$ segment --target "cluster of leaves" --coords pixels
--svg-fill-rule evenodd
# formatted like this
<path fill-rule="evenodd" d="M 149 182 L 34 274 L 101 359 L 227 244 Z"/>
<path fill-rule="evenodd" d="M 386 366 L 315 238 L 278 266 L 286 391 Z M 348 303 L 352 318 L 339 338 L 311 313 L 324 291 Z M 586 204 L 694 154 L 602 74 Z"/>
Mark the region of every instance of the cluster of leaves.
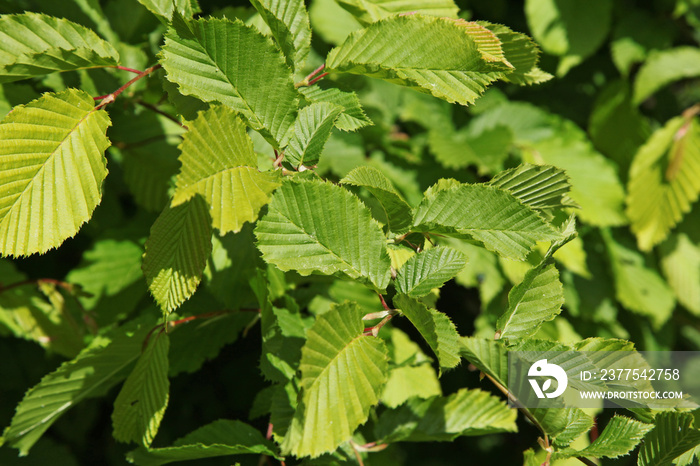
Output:
<path fill-rule="evenodd" d="M 396 463 L 409 442 L 452 442 L 459 438 L 522 431 L 525 466 L 627 456 L 643 441 L 636 459 L 638 465 L 691 465 L 700 451 L 696 412 L 636 410 L 608 416 L 596 409 L 521 409 L 521 417 L 496 390 L 506 389 L 508 351 L 700 350 L 700 211 L 694 206 L 700 193 L 700 83 L 700 12 L 692 0 L 644 9 L 611 1 L 527 0 L 524 11 L 506 13 L 505 0 L 473 12 L 492 21 L 474 21 L 451 0 L 313 0 L 257 0 L 232 8 L 191 0 L 73 0 L 19 0 L 0 21 L 0 195 L 0 336 L 8 349 L 18 336 L 64 358 L 43 363 L 48 373 L 24 394 L 0 442 L 31 456 L 69 454 L 43 436 L 62 417 L 96 397 L 110 402 L 112 438 L 128 446 L 127 460 L 144 466 L 240 454 L 235 460 L 317 464 Z M 202 424 L 186 424 L 184 436 L 164 418 L 177 378 L 200 372 L 238 339 L 254 342 L 236 366 L 234 386 L 254 385 L 244 421 L 225 417 L 210 398 L 214 415 Z M 535 40 L 502 24 L 515 24 L 522 13 Z M 21 379 L 2 381 L 14 390 L 27 389 Z M 598 435 L 587 436 L 596 422 L 605 424 Z M 180 398 L 166 412 L 191 405 Z M 505 454 L 478 443 L 491 457 Z M 254 376 L 245 371 L 251 360 L 257 361 Z M 456 388 L 444 381 L 461 373 Z"/>

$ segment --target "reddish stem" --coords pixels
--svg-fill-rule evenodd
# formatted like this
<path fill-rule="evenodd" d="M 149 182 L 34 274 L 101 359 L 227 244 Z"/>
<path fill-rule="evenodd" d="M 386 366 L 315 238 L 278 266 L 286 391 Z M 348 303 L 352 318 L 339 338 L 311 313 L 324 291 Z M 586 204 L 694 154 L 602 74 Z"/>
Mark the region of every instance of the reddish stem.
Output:
<path fill-rule="evenodd" d="M 96 98 L 94 100 L 103 100 L 100 104 L 95 107 L 95 110 L 98 110 L 110 103 L 114 101 L 119 95 L 136 82 L 144 77 L 161 68 L 161 64 L 156 64 L 140 73 L 118 89 L 110 94 Z"/>
<path fill-rule="evenodd" d="M 325 73 L 318 77 L 312 80 L 312 79 L 325 68 L 325 64 L 323 64 L 313 71 L 308 75 L 301 81 L 295 84 L 295 87 L 300 87 L 309 86 L 313 84 L 323 77 L 329 73 Z"/>
<path fill-rule="evenodd" d="M 119 70 L 131 72 L 137 74 L 141 74 L 142 72 L 142 71 L 131 68 L 126 67 L 122 66 L 114 66 L 113 68 L 119 69 Z"/>
<path fill-rule="evenodd" d="M 317 77 L 310 81 L 309 80 L 308 86 L 310 86 L 314 84 L 329 74 L 329 73 L 325 72 L 327 73 L 323 73 Z"/>
<path fill-rule="evenodd" d="M 387 304 L 382 294 L 377 293 L 379 297 L 383 307 L 386 311 L 390 311 L 392 310 Z"/>

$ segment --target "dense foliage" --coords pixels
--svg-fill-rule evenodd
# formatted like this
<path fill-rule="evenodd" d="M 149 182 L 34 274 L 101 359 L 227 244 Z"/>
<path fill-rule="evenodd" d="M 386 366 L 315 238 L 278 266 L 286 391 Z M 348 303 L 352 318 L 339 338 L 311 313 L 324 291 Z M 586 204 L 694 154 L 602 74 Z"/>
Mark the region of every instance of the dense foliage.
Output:
<path fill-rule="evenodd" d="M 216 0 L 17 0 L 0 2 L 0 310 L 0 417 L 5 427 L 0 443 L 1 464 L 160 464 L 189 460 L 191 464 L 466 464 L 584 464 L 692 465 L 700 454 L 699 410 L 512 409 L 506 402 L 507 352 L 515 350 L 700 350 L 700 79 L 700 6 L 696 0 L 659 0 L 654 2 L 549 0 L 462 2 L 450 0 L 252 0 L 235 6 Z"/>

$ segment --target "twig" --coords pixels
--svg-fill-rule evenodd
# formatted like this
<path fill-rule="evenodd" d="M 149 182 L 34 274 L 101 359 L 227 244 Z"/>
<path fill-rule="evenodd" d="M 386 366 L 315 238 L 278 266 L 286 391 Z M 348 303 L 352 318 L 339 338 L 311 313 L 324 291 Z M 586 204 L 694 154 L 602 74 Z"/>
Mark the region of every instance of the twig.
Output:
<path fill-rule="evenodd" d="M 161 64 L 157 64 L 148 68 L 142 72 L 115 91 L 107 95 L 103 96 L 95 97 L 94 100 L 103 100 L 100 104 L 95 107 L 95 110 L 98 110 L 110 103 L 114 101 L 119 95 L 136 82 L 144 77 L 161 68 Z"/>
<path fill-rule="evenodd" d="M 588 466 L 597 466 L 595 463 L 587 458 L 583 457 L 575 457 L 584 464 Z"/>
<path fill-rule="evenodd" d="M 313 71 L 308 75 L 301 81 L 295 84 L 295 88 L 303 87 L 312 85 L 319 80 L 326 76 L 329 73 L 324 73 L 319 76 L 313 78 L 325 68 L 325 64 L 323 64 Z"/>
<path fill-rule="evenodd" d="M 111 68 L 119 69 L 119 70 L 131 72 L 137 74 L 141 74 L 142 72 L 142 71 L 131 68 L 126 67 L 122 66 L 114 66 Z"/>

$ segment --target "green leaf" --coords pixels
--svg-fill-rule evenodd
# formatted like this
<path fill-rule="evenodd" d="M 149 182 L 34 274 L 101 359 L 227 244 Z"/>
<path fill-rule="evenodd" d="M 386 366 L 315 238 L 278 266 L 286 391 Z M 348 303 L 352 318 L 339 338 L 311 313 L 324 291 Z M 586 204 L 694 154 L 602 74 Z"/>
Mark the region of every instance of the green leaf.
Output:
<path fill-rule="evenodd" d="M 196 120 L 191 123 L 180 148 L 182 152 L 180 156 L 182 167 L 176 181 L 176 187 L 172 203 L 173 207 L 181 204 L 196 194 L 200 194 L 208 204 L 213 226 L 223 235 L 231 231 L 236 232 L 240 231 L 245 222 L 255 222 L 261 208 L 269 202 L 271 193 L 280 185 L 278 172 L 260 172 L 257 168 L 257 157 L 245 126 L 233 110 L 223 106 L 215 106 L 199 114 Z"/>
<path fill-rule="evenodd" d="M 488 184 L 510 192 L 515 197 L 534 209 L 539 209 L 570 207 L 576 205 L 567 197 L 572 187 L 565 171 L 549 165 L 539 165 L 523 164 L 518 167 L 503 171 L 494 177 Z"/>
<path fill-rule="evenodd" d="M 561 311 L 561 307 L 564 303 L 564 290 L 559 278 L 559 274 L 554 264 L 543 261 L 539 266 L 531 269 L 527 272 L 522 282 L 512 288 L 508 296 L 508 310 L 498 319 L 497 326 L 499 338 L 505 339 L 512 343 L 520 339 L 534 335 L 544 322 L 553 320 Z"/>
<path fill-rule="evenodd" d="M 153 224 L 144 255 L 143 269 L 150 292 L 163 311 L 168 313 L 177 308 L 194 293 L 201 279 L 207 259 L 211 253 L 211 221 L 207 212 L 207 206 L 200 196 L 195 196 L 185 203 L 172 207 L 167 207 Z"/>
<path fill-rule="evenodd" d="M 517 411 L 495 396 L 478 389 L 462 389 L 447 397 L 435 397 L 425 400 L 414 398 L 399 408 L 386 411 L 380 416 L 375 433 L 385 443 L 404 441 L 424 442 L 429 441 L 451 441 L 460 436 L 470 436 L 483 435 L 501 432 L 517 432 L 516 421 Z"/>
<path fill-rule="evenodd" d="M 104 239 L 96 242 L 91 249 L 84 252 L 80 266 L 75 268 L 65 277 L 69 283 L 80 285 L 83 291 L 92 295 L 91 297 L 83 297 L 82 302 L 89 311 L 94 308 L 104 296 L 114 296 L 127 289 L 132 285 L 143 280 L 143 275 L 141 269 L 143 250 L 142 246 L 131 240 Z M 141 293 L 131 292 L 137 295 Z"/>
<path fill-rule="evenodd" d="M 645 436 L 638 458 L 638 466 L 671 466 L 674 459 L 700 444 L 700 432 L 693 426 L 694 418 L 691 413 L 663 412 L 656 415 L 654 429 Z"/>
<path fill-rule="evenodd" d="M 645 434 L 653 428 L 653 425 L 643 423 L 623 416 L 615 415 L 608 423 L 603 431 L 600 435 L 592 444 L 581 450 L 567 449 L 555 451 L 554 458 L 587 457 L 601 458 L 599 457 L 615 458 L 626 455 L 641 441 Z"/>
<path fill-rule="evenodd" d="M 345 92 L 335 88 L 323 89 L 317 85 L 298 88 L 306 100 L 312 103 L 321 102 L 326 102 L 343 107 L 343 111 L 335 122 L 335 126 L 339 129 L 345 131 L 353 131 L 374 124 L 366 115 L 355 92 Z"/>
<path fill-rule="evenodd" d="M 673 82 L 688 78 L 700 76 L 700 48 L 685 46 L 664 50 L 656 50 L 651 52 L 638 71 L 634 84 L 633 102 L 638 105 L 662 88 Z"/>
<path fill-rule="evenodd" d="M 506 348 L 501 341 L 470 337 L 462 337 L 460 340 L 461 344 L 460 353 L 467 360 L 481 371 L 490 376 L 504 387 L 507 386 L 508 376 L 508 357 Z"/>
<path fill-rule="evenodd" d="M 411 322 L 421 334 L 438 358 L 440 369 L 449 369 L 458 365 L 460 361 L 459 350 L 459 335 L 456 328 L 447 315 L 434 309 L 429 309 L 421 302 L 408 296 L 399 294 L 394 299 L 394 304 Z"/>
<path fill-rule="evenodd" d="M 505 81 L 521 85 L 541 84 L 553 78 L 552 75 L 542 70 L 537 66 L 539 61 L 539 49 L 533 40 L 524 34 L 512 30 L 504 25 L 496 24 L 480 21 L 479 24 L 484 26 L 497 35 L 498 39 L 502 42 L 502 47 L 505 57 L 513 66 L 515 70 L 504 78 Z"/>
<path fill-rule="evenodd" d="M 307 333 L 307 341 L 302 350 L 302 357 L 300 366 L 302 393 L 292 424 L 282 444 L 282 451 L 297 456 L 318 456 L 323 453 L 335 450 L 341 443 L 348 440 L 358 426 L 367 420 L 370 408 L 379 402 L 379 396 L 387 378 L 387 351 L 383 341 L 378 338 L 363 335 L 364 327 L 362 319 L 363 311 L 357 304 L 346 302 L 319 316 Z"/>
<path fill-rule="evenodd" d="M 371 24 L 365 29 L 352 33 L 342 45 L 329 53 L 326 65 L 329 70 L 365 75 L 382 79 L 428 93 L 445 100 L 466 105 L 473 103 L 491 82 L 503 76 L 502 72 L 513 68 L 503 56 L 498 38 L 489 30 L 476 24 L 464 21 L 418 15 L 390 17 Z"/>
<path fill-rule="evenodd" d="M 296 270 L 304 276 L 316 271 L 328 275 L 339 273 L 354 279 L 361 279 L 372 284 L 377 290 L 384 290 L 390 281 L 390 261 L 386 248 L 386 240 L 377 222 L 371 218 L 370 211 L 353 195 L 339 186 L 317 181 L 285 181 L 273 196 L 266 215 L 259 220 L 255 231 L 258 247 L 265 261 L 283 270 Z M 356 232 L 351 237 L 347 232 Z"/>
<path fill-rule="evenodd" d="M 300 110 L 293 128 L 293 132 L 285 149 L 285 161 L 291 163 L 296 170 L 302 167 L 314 167 L 318 162 L 336 121 L 344 108 L 328 102 L 318 102 L 310 105 Z"/>
<path fill-rule="evenodd" d="M 191 18 L 196 11 L 193 7 L 193 0 L 137 0 L 145 7 L 154 14 L 168 22 L 171 20 L 175 12 L 187 18 Z"/>
<path fill-rule="evenodd" d="M 477 167 L 480 175 L 494 173 L 502 170 L 504 162 L 508 156 L 513 141 L 511 131 L 507 128 L 499 126 L 475 133 L 469 126 L 456 131 L 447 130 L 443 127 L 429 130 L 428 143 L 431 151 L 439 163 L 446 168 L 459 169 L 472 165 Z"/>
<path fill-rule="evenodd" d="M 609 231 L 602 230 L 603 236 L 615 281 L 616 297 L 621 304 L 628 309 L 649 318 L 657 329 L 670 318 L 675 306 L 675 298 L 672 291 L 656 270 L 646 266 L 644 256 L 635 250 L 616 241 Z"/>
<path fill-rule="evenodd" d="M 133 370 L 125 382 L 115 401 L 112 416 L 114 438 L 118 441 L 126 443 L 132 442 L 149 447 L 156 434 L 168 403 L 169 394 L 168 363 L 169 336 L 161 330 L 151 336 Z"/>
<path fill-rule="evenodd" d="M 627 203 L 627 214 L 630 219 L 632 231 L 636 234 L 639 248 L 643 251 L 647 251 L 666 238 L 672 228 L 688 213 L 700 194 L 700 124 L 695 118 L 689 119 L 678 117 L 669 121 L 663 128 L 656 131 L 647 142 L 637 153 L 630 169 Z"/>
<path fill-rule="evenodd" d="M 415 298 L 427 295 L 434 288 L 438 288 L 456 275 L 463 269 L 467 262 L 466 256 L 457 250 L 445 247 L 438 247 L 421 252 L 411 257 L 398 271 L 396 278 L 396 286 L 398 292 Z"/>
<path fill-rule="evenodd" d="M 547 434 L 554 439 L 555 443 L 564 446 L 569 444 L 592 428 L 594 421 L 592 418 L 579 408 L 531 408 L 529 410 L 539 423 Z"/>
<path fill-rule="evenodd" d="M 157 466 L 173 462 L 242 454 L 268 455 L 273 457 L 277 457 L 276 449 L 270 441 L 263 438 L 259 431 L 239 420 L 218 420 L 199 428 L 174 442 L 173 446 L 151 449 L 141 447 L 127 454 L 129 462 L 142 466 Z"/>
<path fill-rule="evenodd" d="M 255 28 L 247 26 L 238 20 L 204 19 L 186 22 L 176 15 L 166 37 L 161 62 L 169 80 L 179 85 L 179 91 L 185 95 L 191 95 L 207 102 L 219 102 L 230 107 L 241 115 L 249 126 L 263 134 L 268 141 L 278 148 L 287 131 L 293 124 L 299 95 L 294 87 L 291 71 L 286 65 L 284 57 L 267 38 L 261 35 Z M 226 48 L 221 49 L 220 44 L 228 44 Z"/>
<path fill-rule="evenodd" d="M 47 375 L 36 385 L 28 391 L 17 407 L 10 426 L 3 433 L 2 442 L 19 449 L 21 455 L 26 455 L 29 450 L 49 427 L 62 415 L 82 400 L 91 397 L 102 396 L 128 374 L 123 370 L 139 357 L 144 339 L 154 324 L 151 320 L 142 319 L 132 324 L 120 327 L 111 332 L 109 336 L 98 337 L 73 360 L 65 362 L 53 372 Z"/>
<path fill-rule="evenodd" d="M 93 98 L 83 91 L 67 90 L 57 94 L 47 94 L 23 106 L 16 107 L 0 124 L 0 255 L 21 256 L 45 252 L 60 245 L 64 240 L 75 235 L 82 224 L 88 220 L 101 198 L 102 183 L 107 173 L 104 151 L 110 144 L 105 134 L 110 122 L 106 112 L 95 110 Z"/>
<path fill-rule="evenodd" d="M 595 147 L 618 164 L 621 177 L 625 182 L 626 180 L 630 165 L 639 147 L 645 143 L 651 134 L 651 130 L 648 118 L 643 115 L 637 107 L 632 105 L 630 87 L 627 82 L 621 80 L 613 82 L 599 93 L 590 115 L 588 132 Z"/>
<path fill-rule="evenodd" d="M 561 235 L 539 215 L 508 192 L 492 186 L 480 185 L 457 184 L 441 190 L 429 190 L 415 212 L 414 225 L 424 231 L 435 231 L 447 234 L 464 234 L 482 242 L 488 249 L 506 257 L 523 260 L 537 241 L 557 240 Z"/>
<path fill-rule="evenodd" d="M 252 0 L 251 2 L 270 29 L 274 38 L 285 56 L 288 64 L 292 69 L 302 69 L 310 49 L 311 33 L 307 11 L 303 0 Z"/>
<path fill-rule="evenodd" d="M 67 20 L 36 13 L 27 12 L 19 15 L 3 15 L 0 19 L 0 83 L 10 82 L 60 71 L 66 71 L 119 65 L 119 54 L 110 43 L 102 39 L 90 29 Z"/>
<path fill-rule="evenodd" d="M 384 18 L 391 16 L 410 13 L 416 13 L 441 17 L 457 18 L 458 9 L 453 0 L 422 0 L 418 1 L 412 0 L 337 0 L 340 5 L 355 16 L 359 21 L 365 24 L 372 23 Z"/>
<path fill-rule="evenodd" d="M 535 40 L 540 44 L 545 52 L 562 57 L 558 67 L 557 74 L 563 76 L 572 68 L 594 53 L 603 43 L 608 34 L 612 15 L 612 0 L 596 0 L 584 4 L 575 0 L 527 0 L 525 4 L 525 11 L 529 27 Z"/>
<path fill-rule="evenodd" d="M 700 281 L 700 247 L 696 244 L 683 232 L 672 237 L 661 245 L 662 258 L 660 264 L 666 280 L 673 290 L 679 302 L 696 316 L 700 316 L 700 289 L 697 285 Z"/>
<path fill-rule="evenodd" d="M 0 283 L 10 285 L 25 282 L 23 286 L 7 286 L 0 294 L 0 333 L 4 336 L 11 335 L 35 342 L 48 350 L 68 358 L 74 358 L 85 346 L 82 328 L 76 325 L 74 314 L 66 301 L 55 287 L 46 282 L 31 283 L 23 273 L 18 272 L 11 260 L 3 259 L 0 262 Z M 74 293 L 78 293 L 79 285 L 72 288 Z"/>
<path fill-rule="evenodd" d="M 384 405 L 394 408 L 415 397 L 423 399 L 442 394 L 440 385 L 436 375 L 435 371 L 430 364 L 425 363 L 417 366 L 400 366 L 395 368 L 390 371 L 388 379 L 381 396 L 381 401 Z"/>
<path fill-rule="evenodd" d="M 341 184 L 347 184 L 364 187 L 377 199 L 385 211 L 388 222 L 389 230 L 398 233 L 408 230 L 411 225 L 413 218 L 412 208 L 397 191 L 389 179 L 378 169 L 371 167 L 356 167 L 341 180 Z"/>

